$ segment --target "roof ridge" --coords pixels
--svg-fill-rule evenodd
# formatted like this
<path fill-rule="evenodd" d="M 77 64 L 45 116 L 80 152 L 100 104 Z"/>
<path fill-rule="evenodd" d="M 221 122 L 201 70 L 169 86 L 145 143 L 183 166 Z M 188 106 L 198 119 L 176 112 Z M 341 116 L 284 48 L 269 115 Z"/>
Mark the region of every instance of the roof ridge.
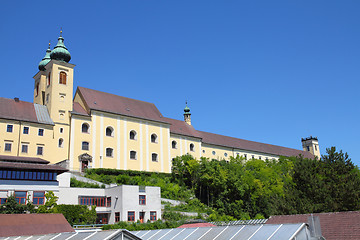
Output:
<path fill-rule="evenodd" d="M 260 142 L 244 139 L 230 136 L 223 135 L 209 132 L 208 132 L 197 130 L 195 130 L 201 133 L 204 133 L 216 135 L 223 137 L 226 137 L 238 140 L 241 140 L 254 143 L 262 144 L 270 146 L 280 147 L 282 148 L 294 150 L 301 151 L 303 152 L 303 150 L 296 149 L 282 146 L 278 145 L 271 144 Z"/>
<path fill-rule="evenodd" d="M 123 96 L 118 95 L 113 93 L 110 93 L 102 91 L 89 88 L 78 86 L 79 90 L 80 88 L 94 91 L 107 94 L 112 95 L 118 97 L 127 99 L 139 102 L 141 102 L 154 105 L 157 108 L 155 104 L 154 103 L 141 100 L 136 99 Z"/>

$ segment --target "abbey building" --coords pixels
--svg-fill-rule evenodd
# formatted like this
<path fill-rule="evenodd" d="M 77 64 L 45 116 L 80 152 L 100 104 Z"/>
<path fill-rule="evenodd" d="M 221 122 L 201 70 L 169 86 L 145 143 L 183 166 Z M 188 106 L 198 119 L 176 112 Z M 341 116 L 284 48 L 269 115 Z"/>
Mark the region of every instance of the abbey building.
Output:
<path fill-rule="evenodd" d="M 190 109 L 186 106 L 184 110 L 184 120 L 177 120 L 164 117 L 154 104 L 111 94 L 83 87 L 78 87 L 74 95 L 73 90 L 74 81 L 73 76 L 75 65 L 70 63 L 71 55 L 65 46 L 63 38 L 60 34 L 57 44 L 52 51 L 49 46 L 43 59 L 39 65 L 39 71 L 34 77 L 34 99 L 33 103 L 22 101 L 18 98 L 12 99 L 0 98 L 0 156 L 38 157 L 63 166 L 72 171 L 81 171 L 87 168 L 106 168 L 138 170 L 142 171 L 171 172 L 171 163 L 173 158 L 189 153 L 198 159 L 203 156 L 212 159 L 227 159 L 231 156 L 235 157 L 239 155 L 247 159 L 276 159 L 280 156 L 292 156 L 301 154 L 305 157 L 320 157 L 319 148 L 317 138 L 310 137 L 302 140 L 303 150 L 294 149 L 230 137 L 196 130 L 191 124 L 191 116 Z"/>

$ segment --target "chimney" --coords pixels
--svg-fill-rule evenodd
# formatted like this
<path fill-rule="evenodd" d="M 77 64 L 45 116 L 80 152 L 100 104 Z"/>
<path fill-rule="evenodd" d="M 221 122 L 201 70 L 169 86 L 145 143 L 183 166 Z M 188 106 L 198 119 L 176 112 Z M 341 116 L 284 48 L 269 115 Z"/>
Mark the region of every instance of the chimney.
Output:
<path fill-rule="evenodd" d="M 15 102 L 19 102 L 19 98 L 17 97 L 14 98 Z"/>

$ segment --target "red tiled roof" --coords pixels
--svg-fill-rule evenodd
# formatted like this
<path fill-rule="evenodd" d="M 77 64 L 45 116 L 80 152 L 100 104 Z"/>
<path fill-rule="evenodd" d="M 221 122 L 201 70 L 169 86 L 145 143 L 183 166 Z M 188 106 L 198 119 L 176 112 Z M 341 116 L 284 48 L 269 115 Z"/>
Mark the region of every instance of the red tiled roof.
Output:
<path fill-rule="evenodd" d="M 201 138 L 199 134 L 194 128 L 194 127 L 181 120 L 177 120 L 169 118 L 164 118 L 164 120 L 165 120 L 171 124 L 170 127 L 170 132 L 176 134 L 194 137 L 199 138 Z"/>
<path fill-rule="evenodd" d="M 17 102 L 13 99 L 4 98 L 0 97 L 0 118 L 25 121 L 34 122 L 38 122 L 38 121 L 33 103 L 21 101 Z"/>
<path fill-rule="evenodd" d="M 50 162 L 39 158 L 26 157 L 14 156 L 0 155 L 0 161 L 18 162 L 33 163 L 43 164 L 47 164 Z"/>
<path fill-rule="evenodd" d="M 68 171 L 67 169 L 60 167 L 56 165 L 40 164 L 28 163 L 10 162 L 1 162 L 0 160 L 0 168 L 7 169 L 21 169 L 42 170 L 55 171 L 59 173 L 62 173 Z"/>
<path fill-rule="evenodd" d="M 285 156 L 295 156 L 302 155 L 307 158 L 315 158 L 311 153 L 300 150 L 283 147 L 274 145 L 245 140 L 226 136 L 210 133 L 201 131 L 197 131 L 202 138 L 202 142 L 208 144 L 220 146 L 229 147 L 237 149 L 248 150 L 263 153 Z"/>
<path fill-rule="evenodd" d="M 320 220 L 321 230 L 322 234 L 326 240 L 360 240 L 360 211 L 352 211 L 350 212 L 345 212 L 323 213 L 314 213 L 313 216 L 318 216 Z M 298 215 L 289 215 L 271 216 L 265 224 L 274 224 L 297 223 L 308 223 L 308 217 L 312 214 L 300 214 Z"/>
<path fill-rule="evenodd" d="M 90 110 L 97 110 L 112 113 L 133 117 L 149 120 L 160 122 L 167 123 L 160 112 L 153 103 L 150 103 L 138 100 L 128 98 L 112 94 L 90 89 L 82 87 L 78 87 L 77 91 L 83 99 L 85 103 Z"/>
<path fill-rule="evenodd" d="M 89 115 L 85 109 L 77 102 L 74 102 L 73 105 L 73 109 L 72 113 L 75 114 L 88 116 Z"/>
<path fill-rule="evenodd" d="M 19 236 L 26 236 L 47 234 L 58 233 L 71 232 L 75 232 L 62 214 L 0 214 L 0 237 Z"/>
<path fill-rule="evenodd" d="M 178 227 L 179 228 L 191 228 L 206 227 L 216 227 L 216 225 L 209 223 L 193 223 L 191 224 L 184 224 Z"/>

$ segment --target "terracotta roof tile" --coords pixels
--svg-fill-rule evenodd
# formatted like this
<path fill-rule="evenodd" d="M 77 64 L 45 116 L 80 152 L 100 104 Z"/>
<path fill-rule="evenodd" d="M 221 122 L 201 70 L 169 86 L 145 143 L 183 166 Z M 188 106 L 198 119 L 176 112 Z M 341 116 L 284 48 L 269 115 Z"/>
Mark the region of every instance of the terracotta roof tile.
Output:
<path fill-rule="evenodd" d="M 77 92 L 79 92 L 86 104 L 90 110 L 97 110 L 112 113 L 133 117 L 149 120 L 160 122 L 167 123 L 160 112 L 153 103 L 150 103 L 138 100 L 128 98 L 112 94 L 90 89 L 82 87 L 78 87 Z"/>
<path fill-rule="evenodd" d="M 16 101 L 12 99 L 4 98 L 0 97 L 0 118 L 10 119 L 15 120 L 19 120 L 33 122 L 38 122 L 36 114 L 33 103 L 21 101 L 17 102 Z"/>
<path fill-rule="evenodd" d="M 181 120 L 177 120 L 169 118 L 164 118 L 164 120 L 165 120 L 171 124 L 170 127 L 170 132 L 174 134 L 176 134 L 193 137 L 197 138 L 201 138 L 198 132 L 198 131 L 195 130 L 194 127 Z"/>
<path fill-rule="evenodd" d="M 229 147 L 242 150 L 248 150 L 262 153 L 266 153 L 275 155 L 288 156 L 297 156 L 301 154 L 305 157 L 310 158 L 315 158 L 311 153 L 300 150 L 283 147 L 274 145 L 245 140 L 237 138 L 230 137 L 202 131 L 198 131 L 198 132 L 202 139 L 202 142 L 205 143 L 220 146 Z"/>
<path fill-rule="evenodd" d="M 313 216 L 318 216 L 320 220 L 321 230 L 322 234 L 326 240 L 360 240 L 360 211 L 352 211 L 350 212 L 345 212 L 323 213 L 314 213 Z M 289 215 L 271 216 L 265 224 L 274 224 L 297 223 L 307 223 L 308 217 L 312 214 L 300 214 L 298 215 Z"/>
<path fill-rule="evenodd" d="M 0 97 L 0 118 L 7 119 L 24 121 L 31 122 L 49 124 L 54 125 L 47 111 L 46 107 L 28 102 L 20 101 L 17 102 L 13 99 L 4 98 Z"/>
<path fill-rule="evenodd" d="M 89 115 L 85 109 L 77 102 L 74 102 L 73 105 L 73 111 L 70 113 L 75 114 L 89 116 Z"/>
<path fill-rule="evenodd" d="M 62 214 L 0 214 L 0 237 L 19 236 L 26 236 L 47 234 L 58 233 L 71 232 L 75 232 Z"/>
<path fill-rule="evenodd" d="M 40 158 L 26 157 L 14 156 L 0 155 L 0 161 L 18 162 L 33 163 L 47 164 L 50 162 Z"/>

